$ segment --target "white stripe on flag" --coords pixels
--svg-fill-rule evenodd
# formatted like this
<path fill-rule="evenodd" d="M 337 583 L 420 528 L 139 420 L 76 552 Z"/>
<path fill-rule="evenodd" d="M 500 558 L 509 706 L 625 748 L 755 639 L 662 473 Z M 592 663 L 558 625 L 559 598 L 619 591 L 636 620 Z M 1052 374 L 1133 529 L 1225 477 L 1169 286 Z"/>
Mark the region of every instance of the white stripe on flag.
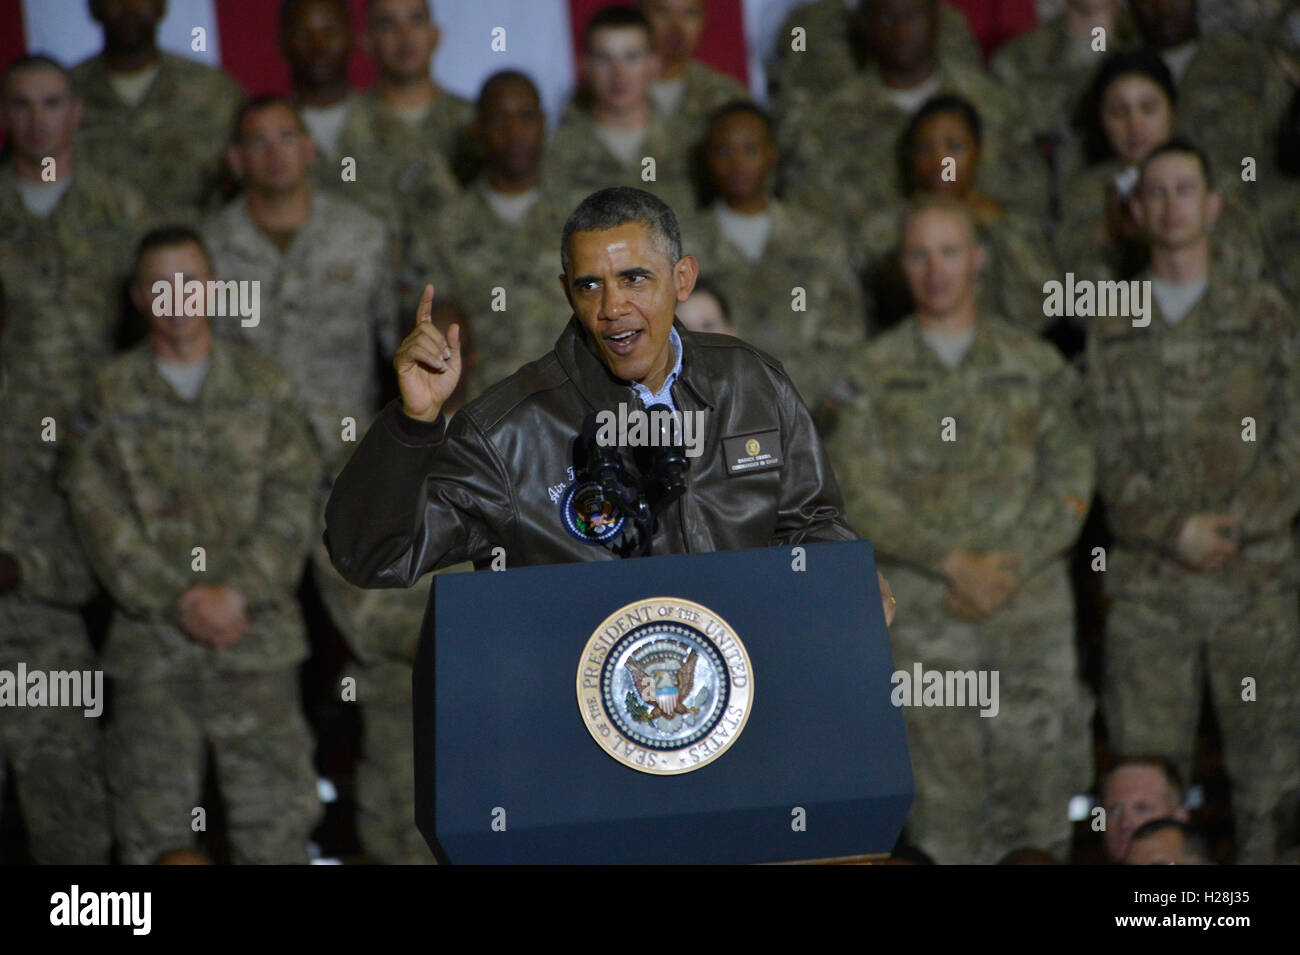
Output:
<path fill-rule="evenodd" d="M 788 42 L 788 38 L 779 38 L 777 34 L 785 18 L 791 9 L 802 4 L 807 0 L 742 0 L 745 40 L 751 93 L 760 102 L 766 102 L 766 84 L 765 63 L 772 59 L 777 42 Z"/>
<path fill-rule="evenodd" d="M 460 95 L 476 101 L 483 81 L 496 72 L 511 67 L 527 73 L 537 85 L 551 126 L 555 123 L 575 84 L 576 74 L 573 59 L 568 0 L 475 0 L 471 2 L 435 2 L 433 15 L 443 34 L 433 62 L 433 73 L 440 84 Z M 504 42 L 504 51 L 494 50 L 494 30 L 499 27 L 505 31 L 497 46 Z"/>
<path fill-rule="evenodd" d="M 86 0 L 22 0 L 27 51 L 45 53 L 70 67 L 97 53 L 102 47 L 101 27 L 91 18 Z M 159 30 L 159 46 L 165 51 L 214 66 L 220 66 L 220 46 L 213 0 L 169 0 L 166 14 Z M 194 28 L 204 29 L 205 51 L 194 51 Z"/>

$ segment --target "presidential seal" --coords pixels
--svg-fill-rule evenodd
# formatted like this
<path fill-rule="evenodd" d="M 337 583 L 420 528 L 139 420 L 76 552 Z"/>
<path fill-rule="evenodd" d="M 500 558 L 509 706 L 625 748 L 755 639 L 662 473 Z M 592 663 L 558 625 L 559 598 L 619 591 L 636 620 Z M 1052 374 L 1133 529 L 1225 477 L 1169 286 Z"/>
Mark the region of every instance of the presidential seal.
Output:
<path fill-rule="evenodd" d="M 561 498 L 560 507 L 562 523 L 570 535 L 579 540 L 591 544 L 602 544 L 619 536 L 625 524 L 625 518 L 620 514 L 616 514 L 612 503 L 604 497 L 599 485 L 575 480 L 566 489 Z"/>
<path fill-rule="evenodd" d="M 656 597 L 628 604 L 606 618 L 588 640 L 578 667 L 576 685 L 580 713 L 589 732 L 607 754 L 635 770 L 653 774 L 679 774 L 699 769 L 725 752 L 742 733 L 750 712 L 753 695 L 753 676 L 747 651 L 732 628 L 716 614 L 699 604 L 674 597 Z"/>

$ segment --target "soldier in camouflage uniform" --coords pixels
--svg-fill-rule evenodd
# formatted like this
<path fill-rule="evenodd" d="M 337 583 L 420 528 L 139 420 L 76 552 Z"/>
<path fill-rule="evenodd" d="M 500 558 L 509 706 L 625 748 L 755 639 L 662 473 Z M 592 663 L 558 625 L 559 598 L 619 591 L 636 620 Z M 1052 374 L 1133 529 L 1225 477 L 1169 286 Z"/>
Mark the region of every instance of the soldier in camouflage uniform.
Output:
<path fill-rule="evenodd" d="M 1300 785 L 1300 640 L 1291 524 L 1300 508 L 1300 384 L 1293 313 L 1269 286 L 1213 269 L 1208 232 L 1218 203 L 1200 156 L 1181 143 L 1158 150 L 1144 165 L 1135 208 L 1152 241 L 1150 325 L 1139 328 L 1126 318 L 1096 319 L 1088 341 L 1089 395 L 1098 448 L 1099 488 L 1115 540 L 1103 577 L 1111 602 L 1106 628 L 1105 710 L 1112 746 L 1119 752 L 1164 755 L 1189 778 L 1204 682 L 1208 682 L 1222 737 L 1225 767 L 1231 783 L 1239 862 L 1268 863 L 1294 839 L 1296 800 Z"/>
<path fill-rule="evenodd" d="M 1172 137 L 1176 126 L 1184 122 L 1170 72 L 1159 57 L 1149 51 L 1129 51 L 1109 57 L 1099 70 L 1088 95 L 1091 154 L 1099 159 L 1079 172 L 1063 191 L 1062 223 L 1055 237 L 1059 258 L 1065 268 L 1087 278 L 1130 278 L 1147 264 L 1146 241 L 1133 220 L 1130 205 L 1141 162 Z M 1235 177 L 1229 177 L 1224 195 L 1221 240 L 1215 247 L 1216 265 L 1247 278 L 1261 277 L 1266 267 L 1262 238 L 1251 211 L 1240 195 L 1246 187 Z"/>
<path fill-rule="evenodd" d="M 24 366 L 22 381 L 17 374 L 0 370 L 0 487 L 5 488 L 0 497 L 0 668 L 13 674 L 21 661 L 29 671 L 91 671 L 98 668 L 78 606 L 93 596 L 95 585 L 72 528 L 67 506 L 55 487 L 55 459 L 68 423 L 48 382 L 55 381 L 34 363 Z M 102 864 L 108 862 L 110 831 L 99 720 L 86 717 L 84 708 L 45 706 L 6 709 L 0 720 L 0 797 L 5 791 L 6 766 L 11 768 L 32 858 L 39 864 Z"/>
<path fill-rule="evenodd" d="M 420 292 L 429 280 L 436 285 L 439 298 L 455 302 L 468 317 L 481 358 L 468 386 L 471 397 L 551 349 L 563 328 L 569 310 L 560 286 L 554 240 L 577 199 L 542 176 L 544 119 L 537 90 L 525 74 L 507 70 L 487 79 L 481 92 L 475 127 L 488 165 L 483 175 L 443 212 L 436 230 L 424 230 L 416 236 L 415 267 L 406 285 Z M 403 310 L 414 314 L 417 298 L 403 302 Z"/>
<path fill-rule="evenodd" d="M 655 48 L 661 64 L 658 78 L 650 85 L 650 94 L 656 110 L 671 122 L 675 140 L 692 144 L 703 136 L 706 122 L 714 111 L 729 101 L 748 97 L 748 90 L 737 80 L 693 58 L 706 27 L 707 12 L 705 0 L 642 0 L 640 5 L 651 27 Z"/>
<path fill-rule="evenodd" d="M 344 418 L 353 418 L 360 435 L 379 408 L 379 359 L 393 354 L 401 330 L 395 295 L 393 246 L 382 224 L 362 208 L 330 194 L 313 191 L 306 176 L 314 147 L 290 103 L 272 97 L 249 105 L 242 114 L 237 142 L 227 152 L 229 163 L 245 181 L 246 194 L 204 223 L 204 236 L 217 271 L 224 278 L 259 282 L 261 315 L 255 327 L 231 318 L 218 321 L 217 335 L 243 338 L 282 368 L 300 389 L 327 461 L 337 467 L 352 448 L 343 436 Z"/>
<path fill-rule="evenodd" d="M 973 285 L 979 254 L 968 209 L 948 196 L 921 199 L 905 225 L 903 254 L 918 312 L 868 345 L 854 366 L 858 395 L 842 408 L 839 426 L 827 445 L 854 528 L 871 541 L 904 613 L 890 630 L 897 670 L 997 671 L 998 711 L 984 718 L 974 706 L 908 707 L 905 713 L 917 795 L 907 826 L 910 840 L 940 863 L 993 863 L 1012 848 L 1034 845 L 1062 859 L 1069 849 L 1068 799 L 1087 788 L 1092 776 L 1089 695 L 1077 679 L 1073 605 L 1066 555 L 1079 532 L 1093 487 L 1095 464 L 1075 412 L 1077 377 L 1051 346 L 976 308 Z"/>
<path fill-rule="evenodd" d="M 21 365 L 41 368 L 47 393 L 53 392 L 60 412 L 77 399 L 91 372 L 112 350 L 117 321 L 119 288 L 129 268 L 128 252 L 143 213 L 143 202 L 136 191 L 120 181 L 109 179 L 74 154 L 73 137 L 81 111 L 65 69 L 50 59 L 35 56 L 17 62 L 6 71 L 0 108 L 9 137 L 10 157 L 0 164 L 0 280 L 6 292 L 7 324 L 0 342 L 0 362 L 12 371 Z"/>
<path fill-rule="evenodd" d="M 847 348 L 865 340 L 866 329 L 861 290 L 842 237 L 796 205 L 784 203 L 772 196 L 771 181 L 776 162 L 776 151 L 768 115 L 749 102 L 740 102 L 719 110 L 709 125 L 705 154 L 711 189 L 717 198 L 702 219 L 693 252 L 727 298 L 739 336 L 779 359 L 810 408 L 823 401 L 836 376 L 827 368 L 838 361 Z"/>
<path fill-rule="evenodd" d="M 168 850 L 189 847 L 197 828 L 206 746 L 211 746 L 226 812 L 233 861 L 254 863 L 307 862 L 307 837 L 321 815 L 312 763 L 312 741 L 300 708 L 296 667 L 307 655 L 305 627 L 294 596 L 316 528 L 322 464 L 293 386 L 269 362 L 241 346 L 213 339 L 206 315 L 157 316 L 154 283 L 171 284 L 175 272 L 205 283 L 213 278 L 206 255 L 193 232 L 168 228 L 143 239 L 131 300 L 149 318 L 150 338 L 106 367 L 97 378 L 86 407 L 93 420 L 74 441 L 62 479 L 89 561 L 116 604 L 103 661 L 115 689 L 108 745 L 108 776 L 121 861 L 147 864 Z"/>
<path fill-rule="evenodd" d="M 861 41 L 852 35 L 854 15 L 860 0 L 813 0 L 797 7 L 787 15 L 777 35 L 774 60 L 768 68 L 769 83 L 777 116 L 781 120 L 808 107 L 840 87 L 859 70 L 859 59 L 867 57 Z M 945 4 L 939 4 L 938 42 L 941 58 L 946 62 L 959 62 L 974 69 L 982 66 L 982 56 L 962 12 Z M 792 49 L 795 28 L 803 29 L 801 50 Z"/>
<path fill-rule="evenodd" d="M 867 5 L 860 15 L 863 33 L 874 53 L 871 64 L 831 94 L 784 117 L 781 133 L 782 152 L 786 156 L 790 198 L 804 203 L 837 223 L 850 222 L 903 191 L 898 143 L 910 118 L 926 99 L 942 93 L 958 94 L 978 105 L 985 123 L 984 150 L 986 160 L 981 166 L 981 187 L 1002 201 L 1038 215 L 1046 208 L 1046 168 L 1032 141 L 1032 129 L 1016 124 L 1016 108 L 1012 96 L 977 67 L 945 60 L 937 44 L 938 0 L 881 0 Z"/>
<path fill-rule="evenodd" d="M 983 314 L 995 314 L 1036 335 L 1046 324 L 1042 306 L 1043 283 L 1057 277 L 1057 266 L 1045 243 L 1046 234 L 1040 221 L 1005 207 L 976 186 L 982 154 L 982 122 L 973 104 L 957 96 L 938 96 L 926 102 L 913 117 L 903 138 L 903 152 L 907 162 L 908 194 L 945 193 L 965 202 L 976 222 L 978 240 L 984 249 L 984 264 L 977 286 L 977 309 Z M 852 226 L 851 244 L 857 268 L 866 276 L 872 324 L 877 330 L 891 326 L 915 309 L 898 257 L 900 202 L 881 206 Z"/>
<path fill-rule="evenodd" d="M 584 35 L 583 73 L 587 85 L 565 112 L 547 148 L 543 176 L 584 195 L 609 186 L 634 186 L 654 193 L 681 214 L 693 207 L 690 144 L 676 138 L 668 121 L 654 109 L 648 90 L 658 70 L 649 24 L 638 10 L 610 6 L 590 19 Z"/>
<path fill-rule="evenodd" d="M 1261 167 L 1271 164 L 1270 149 L 1274 127 L 1291 91 L 1282 70 L 1263 45 L 1231 33 L 1210 31 L 1199 26 L 1197 0 L 1130 0 L 1134 18 L 1148 48 L 1160 53 L 1175 77 L 1180 101 L 1180 123 L 1201 142 L 1217 168 L 1240 170 L 1242 157 L 1255 157 Z"/>
<path fill-rule="evenodd" d="M 1296 90 L 1279 126 L 1278 175 L 1256 187 L 1256 209 L 1270 262 L 1270 275 L 1291 302 L 1300 300 L 1300 253 L 1300 173 L 1300 90 Z"/>
<path fill-rule="evenodd" d="M 158 51 L 154 37 L 165 8 L 164 0 L 130 4 L 91 0 L 91 13 L 104 29 L 105 50 L 77 66 L 73 72 L 74 84 L 85 105 L 85 117 L 76 140 L 79 151 L 106 174 L 132 184 L 144 196 L 154 220 L 195 221 L 216 193 L 221 149 L 229 138 L 232 121 L 243 97 L 239 86 L 221 71 Z"/>
<path fill-rule="evenodd" d="M 1108 52 L 1132 48 L 1137 43 L 1136 30 L 1125 10 L 1123 0 L 1068 0 L 1062 15 L 1037 26 L 1000 47 L 990 63 L 991 74 L 1016 95 L 1020 103 L 1019 115 L 1027 120 L 1036 134 L 1049 142 L 1051 151 L 1050 177 L 1051 215 L 1059 215 L 1060 190 L 1079 168 L 1082 145 L 1075 125 L 1076 111 L 1095 71 Z M 1095 29 L 1105 30 L 1104 39 L 1094 36 Z"/>

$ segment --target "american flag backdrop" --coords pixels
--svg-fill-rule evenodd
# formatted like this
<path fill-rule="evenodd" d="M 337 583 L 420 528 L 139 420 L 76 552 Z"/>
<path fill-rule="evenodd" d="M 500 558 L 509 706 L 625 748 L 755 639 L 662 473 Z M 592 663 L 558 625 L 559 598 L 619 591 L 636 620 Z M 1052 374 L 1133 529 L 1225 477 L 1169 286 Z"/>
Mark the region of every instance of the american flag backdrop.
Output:
<path fill-rule="evenodd" d="M 578 46 L 583 26 L 592 14 L 616 0 L 433 0 L 434 19 L 442 29 L 442 43 L 434 59 L 433 71 L 440 84 L 465 97 L 475 98 L 484 79 L 507 66 L 525 71 L 538 83 L 549 117 L 556 119 L 577 81 Z M 169 0 L 158 38 L 163 50 L 225 68 L 251 93 L 289 91 L 289 73 L 275 46 L 279 0 Z M 707 0 L 707 23 L 698 58 L 746 83 L 760 100 L 766 87 L 762 62 L 771 55 L 784 16 L 804 0 Z M 0 0 L 0 63 L 6 63 L 25 51 L 46 53 L 70 66 L 100 50 L 100 28 L 90 17 L 88 0 Z M 986 49 L 1034 24 L 1035 0 L 949 0 L 966 13 L 975 36 Z M 352 86 L 364 89 L 375 80 L 375 70 L 358 43 L 351 65 Z M 349 0 L 358 34 L 364 29 L 364 0 Z M 505 51 L 492 50 L 493 29 L 505 27 Z M 202 29 L 203 50 L 195 50 L 195 29 Z"/>

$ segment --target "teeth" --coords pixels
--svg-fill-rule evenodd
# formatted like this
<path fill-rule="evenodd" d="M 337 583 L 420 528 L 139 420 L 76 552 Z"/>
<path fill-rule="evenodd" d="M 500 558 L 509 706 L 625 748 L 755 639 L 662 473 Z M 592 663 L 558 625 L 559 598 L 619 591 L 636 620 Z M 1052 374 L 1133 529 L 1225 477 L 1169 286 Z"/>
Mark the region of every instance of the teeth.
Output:
<path fill-rule="evenodd" d="M 611 340 L 616 341 L 620 341 L 625 340 L 635 334 L 635 330 L 632 330 L 610 337 Z"/>

